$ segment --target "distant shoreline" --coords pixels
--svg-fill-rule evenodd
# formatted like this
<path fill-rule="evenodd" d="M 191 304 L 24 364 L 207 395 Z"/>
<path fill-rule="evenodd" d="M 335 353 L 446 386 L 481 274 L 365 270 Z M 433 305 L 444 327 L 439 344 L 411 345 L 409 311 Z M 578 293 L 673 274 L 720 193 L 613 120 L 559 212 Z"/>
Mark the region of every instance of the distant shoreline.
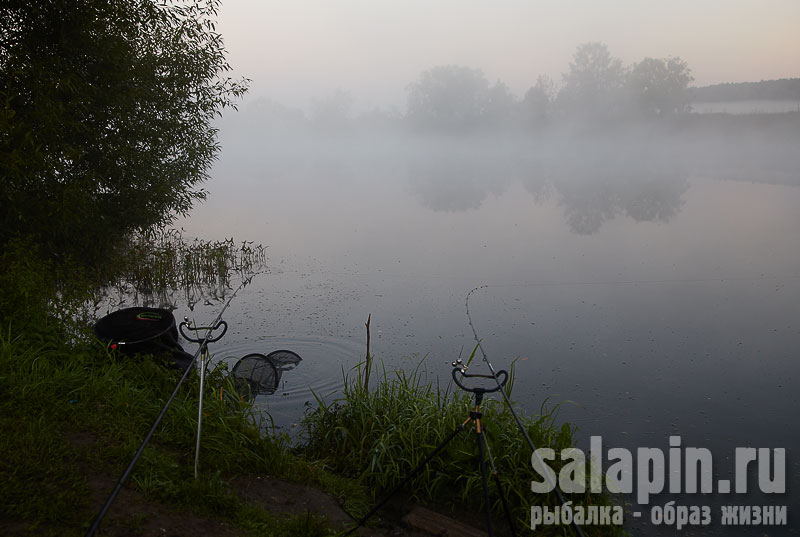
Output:
<path fill-rule="evenodd" d="M 720 114 L 740 115 L 757 114 L 779 114 L 791 112 L 800 112 L 800 98 L 792 100 L 788 99 L 757 99 L 714 101 L 696 101 L 691 103 L 692 113 L 701 114 L 711 114 L 715 113 Z"/>

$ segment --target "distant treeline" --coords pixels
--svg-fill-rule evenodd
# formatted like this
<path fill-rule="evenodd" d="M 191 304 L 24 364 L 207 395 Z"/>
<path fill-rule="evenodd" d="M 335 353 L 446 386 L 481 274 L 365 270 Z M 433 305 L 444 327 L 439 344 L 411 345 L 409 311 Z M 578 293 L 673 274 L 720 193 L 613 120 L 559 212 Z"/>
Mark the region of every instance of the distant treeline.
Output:
<path fill-rule="evenodd" d="M 409 128 L 417 132 L 459 134 L 494 131 L 519 132 L 538 132 L 553 127 L 586 127 L 597 131 L 630 123 L 663 123 L 686 118 L 693 113 L 692 102 L 761 99 L 800 99 L 800 79 L 782 80 L 749 84 L 724 84 L 700 88 L 689 87 L 694 78 L 687 63 L 678 57 L 656 58 L 648 57 L 629 65 L 614 57 L 604 43 L 592 42 L 579 45 L 559 82 L 541 74 L 523 95 L 515 95 L 502 80 L 491 81 L 482 70 L 461 65 L 438 65 L 424 71 L 407 86 L 405 108 L 375 109 L 353 114 L 353 95 L 341 89 L 321 99 L 313 100 L 308 114 L 301 110 L 289 108 L 268 99 L 261 99 L 247 107 L 246 123 L 259 130 L 268 130 L 282 137 L 292 131 L 312 131 L 338 133 L 360 128 Z"/>
<path fill-rule="evenodd" d="M 792 78 L 755 82 L 733 83 L 723 83 L 702 87 L 694 88 L 695 102 L 715 102 L 749 100 L 795 100 L 800 101 L 800 78 Z"/>
<path fill-rule="evenodd" d="M 521 96 L 515 95 L 502 80 L 491 82 L 482 70 L 459 65 L 439 65 L 422 72 L 417 79 L 408 85 L 405 110 L 396 109 L 388 110 L 375 109 L 357 116 L 352 113 L 353 97 L 343 89 L 311 103 L 310 114 L 264 99 L 247 109 L 254 121 L 283 135 L 287 129 L 308 127 L 336 133 L 353 127 L 355 123 L 366 125 L 404 125 L 418 131 L 455 134 L 487 130 L 540 129 L 554 123 L 602 124 L 611 121 L 647 121 L 688 114 L 691 110 L 692 93 L 688 85 L 693 81 L 689 66 L 678 57 L 647 58 L 628 66 L 612 55 L 605 44 L 597 42 L 580 44 L 559 83 L 543 75 L 538 76 L 535 84 Z"/>

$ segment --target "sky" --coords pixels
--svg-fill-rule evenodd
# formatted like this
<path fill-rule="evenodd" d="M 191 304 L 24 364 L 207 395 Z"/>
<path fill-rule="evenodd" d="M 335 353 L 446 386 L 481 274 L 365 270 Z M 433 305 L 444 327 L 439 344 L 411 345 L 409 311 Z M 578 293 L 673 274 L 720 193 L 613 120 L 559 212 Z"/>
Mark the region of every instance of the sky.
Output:
<path fill-rule="evenodd" d="M 349 92 L 363 111 L 375 107 L 404 109 L 408 85 L 434 65 L 454 64 L 481 69 L 490 81 L 503 80 L 518 97 L 535 83 L 538 75 L 546 75 L 559 82 L 579 44 L 596 40 L 607 45 L 612 55 L 629 65 L 646 57 L 680 57 L 688 63 L 697 85 L 800 77 L 800 0 L 544 0 L 316 0 L 223 0 L 216 29 L 222 34 L 235 74 L 252 79 L 248 100 L 263 97 L 306 110 L 313 98 L 322 98 L 339 89 Z"/>

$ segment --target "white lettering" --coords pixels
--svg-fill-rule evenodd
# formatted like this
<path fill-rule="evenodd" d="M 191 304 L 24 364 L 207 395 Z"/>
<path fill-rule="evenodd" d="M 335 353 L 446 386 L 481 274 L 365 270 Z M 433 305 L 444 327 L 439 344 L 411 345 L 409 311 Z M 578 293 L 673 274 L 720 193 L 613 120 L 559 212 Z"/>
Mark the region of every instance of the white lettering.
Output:
<path fill-rule="evenodd" d="M 775 455 L 774 470 L 770 479 L 770 449 L 761 447 L 758 451 L 758 481 L 760 490 L 765 493 L 784 493 L 786 485 L 785 481 L 786 461 L 784 448 L 777 448 L 773 450 Z"/>
<path fill-rule="evenodd" d="M 649 495 L 659 493 L 664 489 L 664 454 L 659 448 L 638 448 L 637 453 L 637 500 L 639 504 L 647 504 L 649 500 Z"/>
<path fill-rule="evenodd" d="M 531 481 L 531 488 L 532 492 L 540 494 L 548 493 L 555 489 L 556 475 L 552 468 L 545 463 L 544 460 L 553 460 L 555 456 L 555 451 L 551 448 L 541 448 L 534 451 L 531 456 L 531 461 L 533 469 L 540 476 L 544 478 L 544 482 Z"/>
<path fill-rule="evenodd" d="M 564 464 L 559 474 L 559 486 L 562 491 L 566 493 L 581 493 L 585 492 L 585 480 L 586 476 L 585 471 L 586 466 L 585 461 L 585 457 L 582 451 L 576 448 L 568 448 L 561 451 L 561 455 L 562 461 L 567 460 L 572 461 Z"/>

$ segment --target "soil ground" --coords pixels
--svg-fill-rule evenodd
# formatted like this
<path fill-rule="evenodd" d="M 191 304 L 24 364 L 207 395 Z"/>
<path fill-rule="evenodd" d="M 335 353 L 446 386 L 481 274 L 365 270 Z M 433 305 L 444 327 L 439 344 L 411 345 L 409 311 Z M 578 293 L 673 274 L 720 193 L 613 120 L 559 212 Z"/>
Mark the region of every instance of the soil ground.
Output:
<path fill-rule="evenodd" d="M 97 536 L 102 537 L 235 537 L 253 534 L 224 520 L 203 516 L 149 499 L 130 485 L 126 485 L 120 492 L 104 519 Z M 355 522 L 341 507 L 334 497 L 316 488 L 264 475 L 245 475 L 234 478 L 230 485 L 242 500 L 261 505 L 273 514 L 291 516 L 309 513 L 318 517 L 325 517 L 335 530 L 346 530 Z M 439 523 L 456 528 L 433 533 L 404 524 L 401 519 L 415 507 L 400 499 L 389 501 L 386 508 L 371 520 L 368 527 L 359 528 L 354 534 L 364 537 L 429 537 L 433 535 L 459 535 L 458 523 L 442 515 L 436 515 Z M 90 505 L 99 510 L 115 485 L 118 478 L 98 471 L 87 464 L 81 467 L 90 492 Z M 84 529 L 34 526 L 27 522 L 0 521 L 0 536 L 17 537 L 45 534 L 80 533 L 88 530 L 88 523 Z M 97 441 L 87 433 L 76 432 L 68 435 L 68 441 L 77 447 L 90 449 Z M 473 513 L 464 513 L 475 526 L 479 524 Z"/>

